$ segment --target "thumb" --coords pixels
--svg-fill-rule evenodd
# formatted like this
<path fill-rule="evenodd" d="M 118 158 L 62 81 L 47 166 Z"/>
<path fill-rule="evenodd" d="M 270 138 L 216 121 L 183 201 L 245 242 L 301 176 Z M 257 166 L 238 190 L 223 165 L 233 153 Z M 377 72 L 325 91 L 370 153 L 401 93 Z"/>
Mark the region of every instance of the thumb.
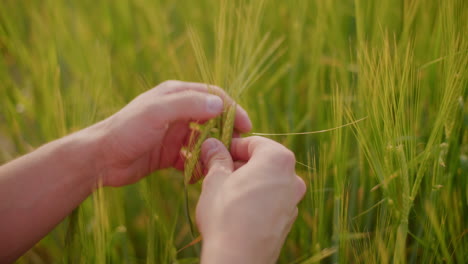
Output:
<path fill-rule="evenodd" d="M 207 189 L 216 188 L 221 185 L 224 181 L 233 171 L 234 166 L 232 158 L 229 152 L 222 143 L 218 140 L 213 138 L 209 138 L 203 143 L 201 151 L 202 157 L 202 162 L 207 172 L 206 176 L 203 183 L 203 190 Z"/>
<path fill-rule="evenodd" d="M 158 107 L 158 111 L 163 118 L 168 122 L 171 122 L 177 120 L 207 120 L 217 116 L 223 111 L 223 100 L 218 96 L 211 94 L 193 91 L 189 91 L 185 92 L 177 93 L 167 95 L 165 99 L 166 103 Z"/>

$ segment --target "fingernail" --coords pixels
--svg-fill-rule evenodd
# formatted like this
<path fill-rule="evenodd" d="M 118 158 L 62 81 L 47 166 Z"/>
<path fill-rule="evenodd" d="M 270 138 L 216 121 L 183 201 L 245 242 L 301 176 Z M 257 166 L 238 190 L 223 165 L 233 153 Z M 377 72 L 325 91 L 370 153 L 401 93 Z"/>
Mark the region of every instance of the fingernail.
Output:
<path fill-rule="evenodd" d="M 213 95 L 209 95 L 207 99 L 207 111 L 211 113 L 219 113 L 222 111 L 223 107 L 223 102 L 221 98 L 217 96 Z"/>

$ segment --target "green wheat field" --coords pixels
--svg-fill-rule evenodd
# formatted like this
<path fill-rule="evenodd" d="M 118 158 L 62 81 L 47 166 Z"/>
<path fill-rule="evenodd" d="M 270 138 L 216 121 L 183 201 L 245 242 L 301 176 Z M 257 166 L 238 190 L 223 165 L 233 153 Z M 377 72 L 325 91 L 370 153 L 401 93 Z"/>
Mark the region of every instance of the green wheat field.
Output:
<path fill-rule="evenodd" d="M 253 133 L 266 133 L 295 152 L 297 160 L 297 172 L 308 184 L 306 196 L 299 206 L 299 215 L 284 245 L 278 263 L 468 263 L 468 26 L 468 1 L 458 0 L 135 0 L 30 0 L 26 1 L 4 0 L 0 2 L 0 163 L 5 163 L 48 142 L 88 126 L 111 115 L 139 94 L 168 79 L 204 82 L 221 86 L 247 110 L 253 122 Z M 17 263 L 198 263 L 201 244 L 188 245 L 197 238 L 198 232 L 190 228 L 201 184 L 190 185 L 185 192 L 183 173 L 173 170 L 156 172 L 138 183 L 124 188 L 104 188 L 96 192 L 51 233 L 20 259 Z"/>

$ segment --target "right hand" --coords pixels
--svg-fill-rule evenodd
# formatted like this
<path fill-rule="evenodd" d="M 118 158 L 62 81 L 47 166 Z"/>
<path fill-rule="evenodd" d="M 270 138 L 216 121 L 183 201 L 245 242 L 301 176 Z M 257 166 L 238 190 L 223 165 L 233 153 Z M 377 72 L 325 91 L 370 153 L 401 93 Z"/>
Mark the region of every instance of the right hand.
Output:
<path fill-rule="evenodd" d="M 297 205 L 304 195 L 306 188 L 304 181 L 295 174 L 295 158 L 292 152 L 277 142 L 261 137 L 250 137 L 233 139 L 230 154 L 220 141 L 211 138 L 205 141 L 202 147 L 202 162 L 207 171 L 196 213 L 197 224 L 203 237 L 202 263 L 274 263 L 278 257 L 285 239 L 298 213 Z"/>

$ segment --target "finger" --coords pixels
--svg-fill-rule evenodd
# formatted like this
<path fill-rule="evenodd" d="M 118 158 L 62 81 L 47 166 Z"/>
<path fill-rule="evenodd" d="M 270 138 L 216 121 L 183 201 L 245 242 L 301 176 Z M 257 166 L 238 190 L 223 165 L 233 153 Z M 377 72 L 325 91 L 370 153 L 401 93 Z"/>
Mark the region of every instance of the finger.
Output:
<path fill-rule="evenodd" d="M 154 90 L 157 92 L 165 94 L 173 94 L 186 91 L 195 91 L 205 93 L 209 93 L 214 94 L 222 98 L 226 106 L 236 104 L 235 102 L 224 90 L 217 86 L 200 83 L 190 82 L 186 82 L 171 80 L 172 81 L 167 81 L 157 86 Z M 236 115 L 234 125 L 235 128 L 241 132 L 249 132 L 252 128 L 252 124 L 250 119 L 247 113 L 241 106 L 237 104 L 236 109 Z"/>
<path fill-rule="evenodd" d="M 258 155 L 259 152 L 264 152 L 269 149 L 278 148 L 285 148 L 276 142 L 267 138 L 258 136 L 251 136 L 253 137 L 239 138 L 233 138 L 231 145 L 231 153 L 234 160 L 243 160 L 248 161 L 256 154 Z"/>
<path fill-rule="evenodd" d="M 219 187 L 222 182 L 232 173 L 234 168 L 232 159 L 230 154 L 223 144 L 219 140 L 212 138 L 205 140 L 202 146 L 202 162 L 207 171 L 207 174 L 203 183 L 203 189 L 210 189 Z"/>
<path fill-rule="evenodd" d="M 234 160 L 242 160 L 246 161 L 255 160 L 254 164 L 262 165 L 266 165 L 271 169 L 275 170 L 277 169 L 290 171 L 295 169 L 295 157 L 293 153 L 285 147 L 274 141 L 263 137 L 253 136 L 255 137 L 239 138 L 233 138 L 231 146 L 231 153 Z"/>
<path fill-rule="evenodd" d="M 296 175 L 295 188 L 296 200 L 296 204 L 300 202 L 303 198 L 306 192 L 307 187 L 304 181 L 301 177 L 297 176 Z"/>
<path fill-rule="evenodd" d="M 223 102 L 221 98 L 215 95 L 192 91 L 178 93 L 165 96 L 162 103 L 156 105 L 152 112 L 158 115 L 158 121 L 165 123 L 170 123 L 176 121 L 201 120 L 207 120 L 218 116 L 223 110 Z"/>
<path fill-rule="evenodd" d="M 160 150 L 156 149 L 155 151 L 159 151 L 161 154 L 155 153 L 159 155 L 153 155 L 154 157 L 159 156 L 158 169 L 166 168 L 175 166 L 180 156 L 180 151 L 190 133 L 190 130 L 187 122 L 181 121 L 176 122 L 170 126 L 165 134 Z"/>
<path fill-rule="evenodd" d="M 246 133 L 247 132 L 251 131 L 252 127 L 252 124 L 250 119 L 246 111 L 239 105 L 237 105 L 236 108 L 236 114 L 234 124 L 234 128 L 240 132 Z"/>

